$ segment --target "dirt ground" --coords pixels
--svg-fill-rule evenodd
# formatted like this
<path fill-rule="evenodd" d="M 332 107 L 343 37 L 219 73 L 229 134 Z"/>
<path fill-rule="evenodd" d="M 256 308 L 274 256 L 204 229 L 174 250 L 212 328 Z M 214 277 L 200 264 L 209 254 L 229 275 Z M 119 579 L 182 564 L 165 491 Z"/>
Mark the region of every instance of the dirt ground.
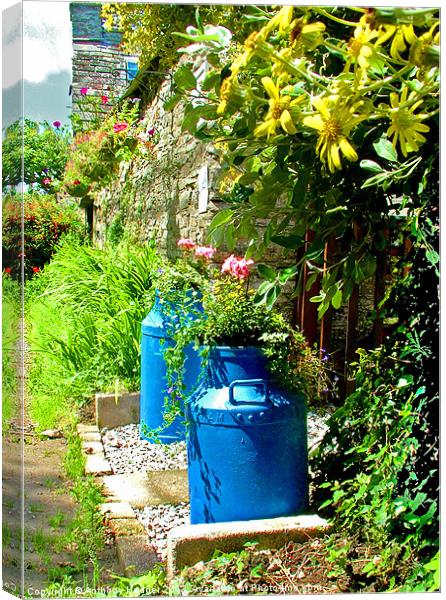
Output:
<path fill-rule="evenodd" d="M 50 577 L 54 580 L 60 579 L 73 568 L 72 576 L 81 588 L 84 584 L 84 573 L 74 572 L 76 544 L 64 544 L 64 538 L 76 513 L 76 504 L 69 491 L 69 482 L 65 477 L 62 466 L 67 447 L 65 439 L 42 439 L 34 433 L 32 424 L 28 421 L 23 429 L 23 443 L 21 437 L 21 427 L 13 422 L 10 429 L 3 437 L 2 457 L 3 467 L 3 500 L 3 588 L 13 594 L 31 597 L 42 597 Z M 110 572 L 119 573 L 115 547 L 106 547 L 101 557 L 102 579 L 109 580 Z"/>

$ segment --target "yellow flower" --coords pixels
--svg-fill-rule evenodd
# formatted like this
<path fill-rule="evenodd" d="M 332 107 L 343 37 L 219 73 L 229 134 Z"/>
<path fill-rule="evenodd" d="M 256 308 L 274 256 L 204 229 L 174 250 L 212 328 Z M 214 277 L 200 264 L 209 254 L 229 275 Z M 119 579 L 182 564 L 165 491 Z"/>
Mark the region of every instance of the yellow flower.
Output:
<path fill-rule="evenodd" d="M 354 161 L 358 160 L 358 155 L 347 138 L 354 126 L 367 117 L 364 115 L 355 115 L 354 111 L 360 103 L 349 106 L 347 101 L 336 95 L 324 98 L 318 97 L 313 97 L 312 102 L 313 106 L 317 109 L 318 113 L 308 116 L 303 119 L 303 124 L 317 130 L 319 133 L 316 149 L 322 162 L 326 162 L 331 173 L 334 173 L 336 169 L 341 169 L 342 165 L 340 155 L 340 151 L 349 161 Z"/>
<path fill-rule="evenodd" d="M 265 27 L 268 32 L 277 27 L 278 25 L 280 34 L 284 34 L 289 27 L 292 21 L 293 13 L 293 6 L 284 6 L 269 22 Z"/>
<path fill-rule="evenodd" d="M 308 50 L 313 50 L 323 42 L 322 34 L 325 30 L 325 24 L 321 22 L 307 23 L 305 19 L 295 19 L 291 25 L 292 28 L 290 34 L 290 43 L 295 50 L 301 50 L 305 48 Z"/>
<path fill-rule="evenodd" d="M 403 60 L 400 54 L 407 49 L 406 41 L 411 47 L 418 39 L 414 32 L 412 25 L 383 25 L 384 33 L 377 39 L 377 44 L 381 45 L 393 37 L 390 50 L 390 55 L 397 60 Z"/>
<path fill-rule="evenodd" d="M 347 50 L 349 57 L 346 64 L 346 69 L 347 71 L 351 63 L 357 63 L 361 69 L 366 70 L 371 66 L 369 61 L 375 52 L 375 45 L 371 42 L 379 36 L 378 31 L 370 29 L 367 25 L 363 26 L 361 23 L 354 31 L 354 36 L 349 41 Z"/>
<path fill-rule="evenodd" d="M 297 132 L 291 113 L 292 109 L 301 103 L 305 99 L 303 95 L 293 100 L 287 95 L 281 96 L 279 88 L 270 77 L 263 77 L 261 81 L 269 97 L 269 109 L 264 122 L 257 127 L 254 131 L 255 137 L 262 137 L 266 135 L 268 139 L 275 135 L 277 127 L 280 125 L 285 132 L 291 135 Z"/>
<path fill-rule="evenodd" d="M 423 34 L 412 44 L 409 55 L 409 62 L 421 68 L 435 66 L 439 66 L 440 36 L 439 31 L 435 32 L 436 28 L 440 25 L 437 21 L 429 30 Z"/>
<path fill-rule="evenodd" d="M 215 112 L 220 115 L 224 114 L 227 110 L 234 111 L 242 105 L 244 96 L 244 91 L 238 82 L 237 77 L 237 72 L 233 73 L 223 81 L 220 88 L 220 103 Z"/>
<path fill-rule="evenodd" d="M 410 104 L 417 96 L 416 92 L 412 92 L 408 97 L 408 89 L 406 86 L 402 91 L 400 99 L 397 93 L 393 92 L 390 95 L 391 108 L 390 113 L 391 125 L 387 132 L 389 138 L 393 136 L 392 143 L 396 149 L 397 142 L 399 142 L 403 156 L 406 157 L 409 152 L 414 152 L 418 151 L 420 145 L 426 141 L 426 138 L 421 134 L 429 131 L 429 127 L 419 122 L 428 116 L 424 114 L 414 114 L 414 111 L 423 103 L 422 99 Z"/>

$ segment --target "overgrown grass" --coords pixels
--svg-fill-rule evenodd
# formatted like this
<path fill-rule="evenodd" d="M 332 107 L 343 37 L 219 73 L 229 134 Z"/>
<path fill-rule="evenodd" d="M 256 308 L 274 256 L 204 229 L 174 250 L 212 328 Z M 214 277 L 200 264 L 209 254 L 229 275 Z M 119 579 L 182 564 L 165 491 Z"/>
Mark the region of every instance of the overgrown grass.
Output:
<path fill-rule="evenodd" d="M 89 399 L 95 391 L 123 389 L 130 390 L 139 389 L 139 375 L 141 322 L 147 313 L 151 302 L 153 273 L 158 264 L 157 254 L 151 244 L 141 248 L 122 247 L 102 250 L 68 240 L 61 245 L 44 271 L 26 286 L 26 308 L 29 343 L 32 355 L 32 363 L 28 376 L 30 396 L 30 414 L 40 429 L 64 425 L 73 408 Z"/>
<path fill-rule="evenodd" d="M 3 433 L 7 432 L 10 420 L 13 416 L 17 406 L 18 394 L 18 352 L 20 316 L 20 289 L 19 284 L 8 275 L 4 275 L 2 279 L 2 421 Z"/>

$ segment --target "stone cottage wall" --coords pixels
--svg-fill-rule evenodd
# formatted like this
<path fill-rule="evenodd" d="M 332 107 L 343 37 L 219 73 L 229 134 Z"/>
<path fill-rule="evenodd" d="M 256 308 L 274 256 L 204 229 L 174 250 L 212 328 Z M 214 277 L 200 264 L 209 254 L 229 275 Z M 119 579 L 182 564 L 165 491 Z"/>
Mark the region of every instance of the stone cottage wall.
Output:
<path fill-rule="evenodd" d="M 106 95 L 113 99 L 118 98 L 126 89 L 129 83 L 128 61 L 137 62 L 136 57 L 123 53 L 119 47 L 122 35 L 119 31 L 108 32 L 104 30 L 100 13 L 102 5 L 94 3 L 70 3 L 70 17 L 72 25 L 73 56 L 72 61 L 72 82 L 71 89 L 73 114 L 80 116 L 86 122 L 92 116 L 80 110 L 79 101 L 83 98 L 79 91 L 84 87 L 88 88 L 88 94 L 97 96 Z M 101 109 L 106 112 L 107 108 L 105 106 Z"/>

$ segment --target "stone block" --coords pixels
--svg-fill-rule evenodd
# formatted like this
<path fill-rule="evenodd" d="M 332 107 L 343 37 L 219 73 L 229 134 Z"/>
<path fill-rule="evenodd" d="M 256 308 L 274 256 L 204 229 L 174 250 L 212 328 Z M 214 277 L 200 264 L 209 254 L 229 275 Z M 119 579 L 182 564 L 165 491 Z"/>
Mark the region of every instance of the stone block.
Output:
<path fill-rule="evenodd" d="M 128 502 L 109 502 L 101 505 L 100 508 L 100 512 L 109 519 L 126 519 L 135 518 L 135 513 L 131 506 Z"/>
<path fill-rule="evenodd" d="M 98 429 L 97 425 L 91 424 L 85 424 L 79 423 L 76 428 L 78 433 L 87 433 L 85 432 L 94 433 L 99 433 L 99 429 Z"/>
<path fill-rule="evenodd" d="M 143 574 L 153 568 L 155 564 L 159 562 L 157 555 L 153 547 L 148 544 L 146 535 L 136 536 L 120 537 L 116 539 L 116 547 L 118 559 L 121 567 L 126 577 L 131 577 Z"/>
<path fill-rule="evenodd" d="M 86 456 L 85 475 L 107 475 L 112 473 L 112 470 L 108 461 L 105 459 L 103 454 L 92 454 Z"/>
<path fill-rule="evenodd" d="M 241 550 L 246 542 L 258 542 L 258 549 L 279 548 L 290 541 L 301 542 L 326 534 L 330 528 L 328 522 L 316 515 L 302 515 L 297 516 L 247 521 L 190 525 L 184 525 L 174 528 L 168 533 L 167 546 L 167 574 L 170 579 L 184 566 L 191 566 L 200 561 L 205 561 L 210 559 L 216 549 L 226 552 L 231 552 Z"/>
<path fill-rule="evenodd" d="M 146 534 L 144 526 L 136 519 L 136 516 L 131 518 L 127 518 L 109 519 L 109 527 L 113 532 L 116 538 L 119 537 L 142 536 Z"/>
<path fill-rule="evenodd" d="M 132 507 L 143 508 L 148 505 L 175 504 L 188 501 L 188 490 L 187 469 L 179 469 L 177 470 L 153 471 L 145 473 L 136 473 L 123 475 L 119 474 L 111 475 L 102 478 L 103 490 L 104 495 L 108 497 L 109 501 L 128 502 Z"/>
<path fill-rule="evenodd" d="M 99 432 L 81 432 L 80 431 L 79 436 L 82 442 L 101 442 L 101 436 Z"/>
<path fill-rule="evenodd" d="M 126 393 L 120 394 L 116 397 L 114 393 L 103 393 L 95 395 L 96 423 L 100 429 L 104 428 L 112 429 L 120 426 L 137 423 L 139 422 L 139 413 L 140 395 L 138 391 L 133 393 Z"/>
<path fill-rule="evenodd" d="M 81 445 L 84 452 L 84 453 L 89 454 L 102 454 L 103 456 L 104 450 L 102 442 L 98 441 L 94 441 L 90 442 L 86 441 L 83 441 Z"/>

